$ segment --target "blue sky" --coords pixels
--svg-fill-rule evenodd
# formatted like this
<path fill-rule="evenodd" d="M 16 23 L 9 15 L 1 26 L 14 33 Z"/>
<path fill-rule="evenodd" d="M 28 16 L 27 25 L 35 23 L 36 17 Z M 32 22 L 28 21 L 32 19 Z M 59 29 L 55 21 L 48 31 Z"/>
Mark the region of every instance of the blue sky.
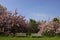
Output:
<path fill-rule="evenodd" d="M 17 7 L 17 9 L 18 13 L 24 16 L 25 16 L 25 17 L 28 21 L 30 17 L 31 18 L 37 20 L 48 20 L 50 18 L 56 17 L 60 16 L 60 0 L 0 0 L 0 4 L 4 5 L 3 6 L 7 7 L 8 10 L 13 12 Z"/>

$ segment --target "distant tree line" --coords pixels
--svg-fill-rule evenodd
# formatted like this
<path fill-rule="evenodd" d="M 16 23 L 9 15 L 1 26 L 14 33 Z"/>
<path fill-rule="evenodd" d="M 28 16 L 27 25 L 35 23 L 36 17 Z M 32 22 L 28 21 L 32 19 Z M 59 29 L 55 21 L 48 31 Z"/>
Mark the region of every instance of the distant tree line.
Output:
<path fill-rule="evenodd" d="M 0 33 L 3 33 L 8 35 L 12 33 L 14 34 L 19 33 L 29 33 L 27 34 L 34 33 L 40 33 L 42 35 L 48 35 L 53 36 L 59 33 L 60 33 L 60 29 L 59 31 L 60 27 L 60 19 L 58 18 L 54 18 L 50 21 L 49 22 L 45 21 L 37 21 L 33 19 L 31 19 L 27 22 L 24 16 L 18 15 L 17 16 L 18 12 L 16 10 L 14 13 L 7 11 L 6 12 L 2 12 L 0 15 Z"/>

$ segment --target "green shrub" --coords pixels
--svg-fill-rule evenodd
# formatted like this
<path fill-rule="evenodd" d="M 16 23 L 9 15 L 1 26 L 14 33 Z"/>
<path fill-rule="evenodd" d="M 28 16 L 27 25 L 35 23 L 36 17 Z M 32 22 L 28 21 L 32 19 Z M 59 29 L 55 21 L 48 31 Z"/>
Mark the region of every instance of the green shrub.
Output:
<path fill-rule="evenodd" d="M 50 31 L 44 33 L 43 35 L 49 37 L 54 37 L 56 35 L 54 31 L 50 30 Z"/>

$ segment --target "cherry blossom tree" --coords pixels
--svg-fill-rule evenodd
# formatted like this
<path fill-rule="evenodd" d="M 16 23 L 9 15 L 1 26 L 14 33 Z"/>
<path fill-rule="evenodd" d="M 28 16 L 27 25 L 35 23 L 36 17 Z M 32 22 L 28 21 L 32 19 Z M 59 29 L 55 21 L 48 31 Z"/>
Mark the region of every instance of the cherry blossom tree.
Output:
<path fill-rule="evenodd" d="M 6 12 L 2 12 L 2 14 L 0 16 L 0 27 L 1 29 L 4 28 L 4 33 L 7 32 L 5 33 L 10 33 L 11 32 L 15 34 L 17 32 L 26 32 L 27 23 L 25 17 L 20 15 L 17 15 L 17 12 L 16 9 L 14 13 L 7 11 Z"/>

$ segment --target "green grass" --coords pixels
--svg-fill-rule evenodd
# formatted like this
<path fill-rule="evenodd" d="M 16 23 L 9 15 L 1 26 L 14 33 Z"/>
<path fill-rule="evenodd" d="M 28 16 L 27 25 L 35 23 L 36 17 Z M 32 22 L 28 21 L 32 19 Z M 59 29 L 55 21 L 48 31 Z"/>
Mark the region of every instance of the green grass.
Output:
<path fill-rule="evenodd" d="M 37 38 L 25 37 L 1 37 L 0 35 L 0 40 L 60 40 L 60 37 L 47 37 Z"/>

